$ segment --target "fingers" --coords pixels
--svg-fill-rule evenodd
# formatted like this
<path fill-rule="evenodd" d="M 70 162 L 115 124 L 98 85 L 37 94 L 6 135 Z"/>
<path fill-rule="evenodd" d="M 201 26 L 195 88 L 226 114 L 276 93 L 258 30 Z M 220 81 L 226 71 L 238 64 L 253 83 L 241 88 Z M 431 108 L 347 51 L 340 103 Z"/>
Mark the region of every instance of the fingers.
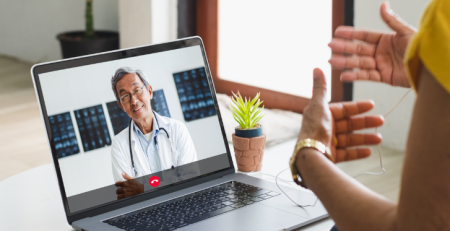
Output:
<path fill-rule="evenodd" d="M 347 134 L 338 134 L 336 138 L 337 138 L 338 142 L 337 147 L 340 148 L 355 146 L 364 145 L 375 145 L 381 143 L 382 139 L 381 134 L 378 133 L 374 134 L 356 134 L 351 133 Z"/>
<path fill-rule="evenodd" d="M 336 152 L 336 157 L 335 159 L 336 163 L 344 161 L 349 161 L 358 159 L 365 158 L 371 155 L 371 150 L 368 148 L 358 148 L 356 149 L 337 149 Z"/>
<path fill-rule="evenodd" d="M 340 26 L 336 29 L 335 34 L 335 36 L 341 38 L 358 40 L 366 42 L 371 43 L 377 44 L 384 33 L 380 32 L 365 30 L 357 30 L 350 26 Z"/>
<path fill-rule="evenodd" d="M 389 3 L 386 1 L 381 5 L 380 9 L 380 13 L 382 18 L 387 25 L 393 30 L 397 32 L 402 34 L 406 34 L 414 32 L 415 30 L 413 27 L 408 24 L 395 13 L 390 7 Z"/>
<path fill-rule="evenodd" d="M 359 70 L 358 72 L 352 71 L 343 71 L 341 74 L 341 81 L 347 82 L 351 82 L 357 80 L 366 80 L 378 82 L 382 82 L 382 79 L 380 74 L 381 73 L 376 70 L 366 70 L 362 69 L 364 70 Z"/>
<path fill-rule="evenodd" d="M 130 176 L 124 172 L 123 171 L 122 175 L 125 180 L 130 180 L 134 179 L 134 178 Z"/>
<path fill-rule="evenodd" d="M 342 53 L 369 56 L 374 56 L 377 47 L 371 44 L 358 44 L 352 41 L 342 39 L 338 39 L 334 38 L 328 45 L 332 50 L 333 53 Z"/>
<path fill-rule="evenodd" d="M 382 116 L 365 116 L 363 117 L 355 117 L 348 119 L 337 121 L 336 120 L 335 127 L 335 132 L 338 133 L 345 133 L 363 129 L 377 127 L 383 125 L 384 121 L 384 120 Z"/>
<path fill-rule="evenodd" d="M 328 61 L 331 65 L 333 69 L 340 70 L 342 70 L 348 68 L 353 68 L 370 69 L 375 70 L 376 68 L 376 61 L 374 57 L 368 56 L 350 56 L 346 57 L 342 55 L 332 55 L 331 59 Z"/>
<path fill-rule="evenodd" d="M 313 72 L 314 81 L 313 90 L 312 100 L 316 100 L 318 102 L 325 102 L 326 104 L 326 96 L 327 88 L 326 83 L 325 76 L 321 69 L 317 68 L 315 68 Z"/>
<path fill-rule="evenodd" d="M 362 101 L 352 102 L 347 102 L 333 103 L 329 104 L 329 107 L 332 113 L 334 120 L 336 121 L 366 112 L 371 110 L 374 106 L 374 102 L 371 100 L 366 100 Z"/>
<path fill-rule="evenodd" d="M 123 187 L 125 182 L 123 181 L 118 181 L 114 184 L 116 185 L 114 186 Z"/>

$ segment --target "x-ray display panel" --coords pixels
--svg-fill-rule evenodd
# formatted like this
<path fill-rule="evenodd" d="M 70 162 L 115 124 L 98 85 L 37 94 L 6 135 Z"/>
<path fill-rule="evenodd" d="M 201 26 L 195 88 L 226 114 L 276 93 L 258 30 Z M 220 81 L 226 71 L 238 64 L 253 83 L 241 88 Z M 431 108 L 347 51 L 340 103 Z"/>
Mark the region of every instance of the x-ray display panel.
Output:
<path fill-rule="evenodd" d="M 129 126 L 130 118 L 119 106 L 115 100 L 110 102 L 106 103 L 107 107 L 114 133 L 115 136 Z M 151 106 L 154 111 L 163 116 L 170 117 L 170 114 L 165 97 L 163 89 L 153 91 L 153 98 L 151 101 Z"/>
<path fill-rule="evenodd" d="M 157 90 L 153 91 L 153 98 L 151 101 L 151 105 L 152 109 L 160 115 L 171 118 L 170 113 L 168 107 L 163 89 L 159 89 L 161 90 Z"/>
<path fill-rule="evenodd" d="M 61 158 L 79 153 L 80 152 L 77 139 L 76 138 L 74 129 L 71 117 L 69 112 L 64 113 L 50 116 L 49 115 L 49 119 L 53 137 L 52 144 L 53 147 L 56 152 L 57 158 Z"/>
<path fill-rule="evenodd" d="M 119 134 L 122 131 L 127 127 L 129 126 L 130 118 L 119 106 L 116 101 L 114 101 L 106 103 L 111 123 L 113 128 L 114 134 L 115 135 Z"/>
<path fill-rule="evenodd" d="M 209 86 L 206 76 L 205 70 L 203 67 L 172 74 L 174 78 L 184 118 L 187 121 L 191 121 L 211 116 L 216 115 L 214 103 Z"/>
<path fill-rule="evenodd" d="M 86 152 L 107 146 L 111 145 L 111 140 L 102 106 L 98 105 L 74 111 L 81 139 L 84 152 Z"/>

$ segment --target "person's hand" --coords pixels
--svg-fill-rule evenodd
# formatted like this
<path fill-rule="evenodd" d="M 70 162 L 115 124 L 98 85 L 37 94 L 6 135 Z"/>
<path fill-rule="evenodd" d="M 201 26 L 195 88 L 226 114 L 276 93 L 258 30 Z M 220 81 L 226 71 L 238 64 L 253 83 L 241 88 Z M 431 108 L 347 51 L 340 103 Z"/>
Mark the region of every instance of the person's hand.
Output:
<path fill-rule="evenodd" d="M 126 174 L 127 173 L 122 173 L 123 176 L 126 181 L 118 181 L 114 184 L 117 186 L 122 188 L 116 189 L 117 199 L 121 199 L 138 194 L 143 193 L 144 191 L 144 186 L 145 185 L 141 184 L 132 177 Z"/>
<path fill-rule="evenodd" d="M 366 145 L 373 145 L 381 143 L 382 139 L 380 134 L 371 134 L 351 133 L 354 131 L 369 128 L 374 128 L 380 126 L 384 123 L 384 119 L 381 115 L 375 116 L 356 116 L 373 109 L 374 105 L 373 101 L 368 101 L 346 102 L 333 103 L 329 104 L 332 116 L 333 128 L 333 136 L 330 148 L 336 162 L 346 161 L 369 157 L 372 151 L 368 148 L 348 148 L 351 147 Z"/>
<path fill-rule="evenodd" d="M 341 81 L 367 80 L 386 83 L 395 86 L 410 87 L 403 63 L 403 60 L 408 43 L 417 30 L 406 23 L 390 9 L 388 2 L 384 2 L 380 8 L 380 13 L 383 20 L 395 33 L 386 33 L 367 30 L 358 30 L 348 26 L 341 26 L 336 29 L 335 34 L 336 38 L 333 39 L 329 45 L 333 53 L 332 57 L 329 61 L 333 69 L 341 70 L 346 69 L 341 75 Z M 358 40 L 365 43 L 351 41 L 347 39 Z M 342 54 L 350 54 L 354 56 L 345 56 Z M 354 71 L 353 68 L 358 68 L 360 71 Z"/>
<path fill-rule="evenodd" d="M 303 112 L 302 126 L 299 133 L 298 140 L 302 140 L 308 138 L 316 140 L 321 142 L 328 147 L 331 147 L 331 143 L 333 136 L 333 118 L 329 106 L 327 102 L 326 95 L 327 89 L 325 77 L 323 73 L 319 68 L 315 68 L 313 72 L 313 92 L 312 97 Z"/>
<path fill-rule="evenodd" d="M 314 77 L 313 95 L 303 113 L 303 117 L 302 126 L 298 138 L 300 140 L 310 138 L 321 142 L 332 150 L 332 154 L 337 162 L 349 160 L 353 160 L 366 157 L 370 155 L 370 149 L 364 148 L 348 149 L 351 147 L 362 145 L 377 144 L 381 142 L 381 136 L 378 134 L 351 134 L 352 131 L 365 128 L 374 127 L 384 124 L 382 116 L 366 116 L 354 117 L 373 108 L 373 101 L 352 102 L 328 104 L 326 98 L 326 94 L 327 88 L 324 74 L 320 69 L 316 68 L 313 73 Z M 335 137 L 337 140 L 337 146 L 335 142 Z"/>

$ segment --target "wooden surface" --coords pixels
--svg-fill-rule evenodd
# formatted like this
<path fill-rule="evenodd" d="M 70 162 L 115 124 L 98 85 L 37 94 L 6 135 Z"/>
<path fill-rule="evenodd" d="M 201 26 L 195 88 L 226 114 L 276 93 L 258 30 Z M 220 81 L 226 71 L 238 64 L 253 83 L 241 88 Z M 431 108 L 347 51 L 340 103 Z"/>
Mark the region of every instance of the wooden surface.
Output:
<path fill-rule="evenodd" d="M 334 33 L 337 27 L 343 25 L 344 25 L 345 13 L 345 0 L 333 0 L 332 3 L 333 4 L 332 9 L 332 37 L 334 37 Z M 343 88 L 343 84 L 340 80 L 341 70 L 333 70 L 332 68 L 331 85 L 331 102 L 339 102 L 343 100 L 343 94 L 344 96 Z"/>

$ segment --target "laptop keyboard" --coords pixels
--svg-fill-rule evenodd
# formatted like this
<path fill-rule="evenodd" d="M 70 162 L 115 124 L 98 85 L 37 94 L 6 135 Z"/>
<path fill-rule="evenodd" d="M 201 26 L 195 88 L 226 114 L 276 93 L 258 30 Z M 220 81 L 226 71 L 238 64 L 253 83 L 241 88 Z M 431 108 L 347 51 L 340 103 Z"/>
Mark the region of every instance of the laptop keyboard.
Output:
<path fill-rule="evenodd" d="M 215 216 L 277 196 L 279 193 L 265 189 L 234 181 L 231 181 L 168 201 L 125 214 L 103 221 L 105 223 L 129 231 L 174 230 L 193 223 Z"/>

